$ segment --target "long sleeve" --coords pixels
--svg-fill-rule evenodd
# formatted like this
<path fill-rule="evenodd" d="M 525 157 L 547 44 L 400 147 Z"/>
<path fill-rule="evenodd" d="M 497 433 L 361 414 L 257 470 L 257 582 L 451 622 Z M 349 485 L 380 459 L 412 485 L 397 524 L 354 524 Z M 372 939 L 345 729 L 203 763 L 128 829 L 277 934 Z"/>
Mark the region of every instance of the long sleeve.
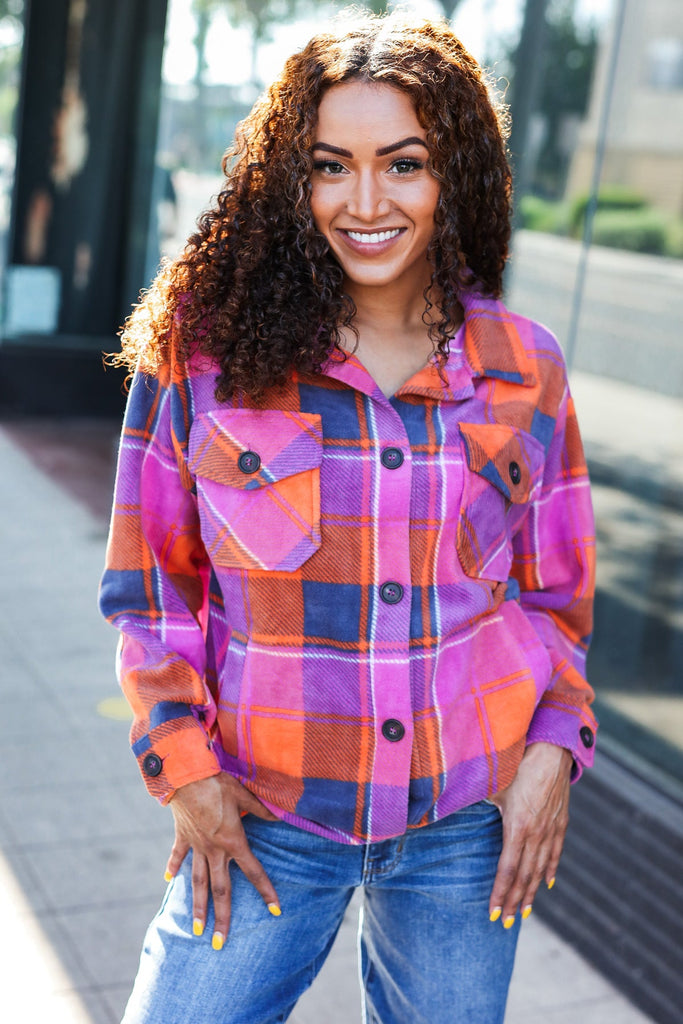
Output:
<path fill-rule="evenodd" d="M 595 582 L 595 548 L 594 525 L 588 475 L 573 404 L 569 390 L 565 388 L 548 448 L 543 481 L 538 495 L 522 528 L 515 538 L 512 574 L 520 584 L 521 607 L 549 652 L 552 669 L 550 682 L 534 714 L 526 742 L 546 741 L 567 747 L 573 754 L 575 764 L 574 779 L 593 761 L 596 721 L 589 707 L 594 694 L 585 677 L 586 656 L 592 630 L 592 612 Z"/>
<path fill-rule="evenodd" d="M 100 597 L 101 612 L 121 633 L 118 663 L 119 680 L 134 713 L 131 743 L 149 792 L 165 803 L 179 786 L 218 773 L 220 767 L 211 747 L 211 733 L 215 720 L 215 700 L 207 681 L 206 619 L 208 606 L 208 561 L 200 536 L 196 501 L 185 461 L 191 395 L 186 379 L 171 379 L 167 368 L 157 378 L 136 374 L 130 391 L 120 448 L 112 522 Z"/>

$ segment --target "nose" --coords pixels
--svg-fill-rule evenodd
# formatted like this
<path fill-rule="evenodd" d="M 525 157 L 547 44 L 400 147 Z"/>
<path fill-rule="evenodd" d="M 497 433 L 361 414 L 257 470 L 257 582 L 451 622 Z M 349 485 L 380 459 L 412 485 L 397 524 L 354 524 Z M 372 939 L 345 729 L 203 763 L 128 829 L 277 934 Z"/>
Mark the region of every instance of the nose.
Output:
<path fill-rule="evenodd" d="M 371 223 L 389 211 L 390 203 L 382 182 L 381 177 L 368 169 L 355 174 L 347 204 L 348 213 L 360 221 Z"/>

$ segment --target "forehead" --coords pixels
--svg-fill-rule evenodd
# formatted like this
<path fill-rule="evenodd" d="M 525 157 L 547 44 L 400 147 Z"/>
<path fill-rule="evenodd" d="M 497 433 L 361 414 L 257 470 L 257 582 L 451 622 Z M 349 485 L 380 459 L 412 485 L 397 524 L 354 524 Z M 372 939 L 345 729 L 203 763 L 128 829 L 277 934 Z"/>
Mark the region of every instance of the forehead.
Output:
<path fill-rule="evenodd" d="M 346 133 L 357 137 L 366 136 L 380 144 L 393 142 L 399 137 L 412 135 L 426 140 L 426 133 L 420 123 L 411 97 L 396 86 L 381 83 L 362 81 L 351 81 L 331 86 L 324 95 L 318 109 L 316 140 L 332 141 L 329 133 Z"/>

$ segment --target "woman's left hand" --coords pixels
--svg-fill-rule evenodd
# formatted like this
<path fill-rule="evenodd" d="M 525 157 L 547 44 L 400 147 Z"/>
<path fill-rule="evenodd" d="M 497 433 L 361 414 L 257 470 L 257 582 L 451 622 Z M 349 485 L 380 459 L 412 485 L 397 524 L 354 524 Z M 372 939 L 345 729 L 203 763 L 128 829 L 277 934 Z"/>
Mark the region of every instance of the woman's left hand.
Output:
<path fill-rule="evenodd" d="M 567 749 L 539 741 L 528 746 L 515 777 L 509 786 L 491 797 L 501 813 L 503 824 L 503 846 L 491 895 L 489 910 L 492 922 L 501 918 L 505 927 L 512 927 L 517 910 L 521 907 L 523 918 L 529 915 L 540 882 L 544 879 L 550 888 L 554 882 L 568 823 L 568 811 L 572 757 Z"/>

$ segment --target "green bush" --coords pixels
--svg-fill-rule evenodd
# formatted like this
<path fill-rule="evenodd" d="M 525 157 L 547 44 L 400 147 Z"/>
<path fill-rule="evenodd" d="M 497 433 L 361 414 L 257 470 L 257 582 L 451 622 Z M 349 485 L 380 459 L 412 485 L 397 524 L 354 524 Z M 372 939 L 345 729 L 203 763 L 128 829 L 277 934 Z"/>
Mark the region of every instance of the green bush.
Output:
<path fill-rule="evenodd" d="M 641 210 L 646 207 L 646 201 L 642 195 L 630 189 L 616 185 L 602 186 L 598 194 L 596 212 L 609 211 Z M 569 218 L 569 231 L 574 238 L 582 236 L 585 217 L 590 200 L 588 192 L 575 197 L 571 203 Z"/>
<path fill-rule="evenodd" d="M 633 209 L 598 209 L 594 218 L 592 240 L 594 244 L 637 252 L 664 255 L 669 252 L 669 236 L 670 230 L 664 215 L 656 209 L 646 207 Z"/>
<path fill-rule="evenodd" d="M 530 230 L 556 234 L 566 234 L 568 227 L 569 206 L 565 203 L 549 201 L 533 195 L 524 195 L 520 202 L 520 209 L 522 226 Z"/>

